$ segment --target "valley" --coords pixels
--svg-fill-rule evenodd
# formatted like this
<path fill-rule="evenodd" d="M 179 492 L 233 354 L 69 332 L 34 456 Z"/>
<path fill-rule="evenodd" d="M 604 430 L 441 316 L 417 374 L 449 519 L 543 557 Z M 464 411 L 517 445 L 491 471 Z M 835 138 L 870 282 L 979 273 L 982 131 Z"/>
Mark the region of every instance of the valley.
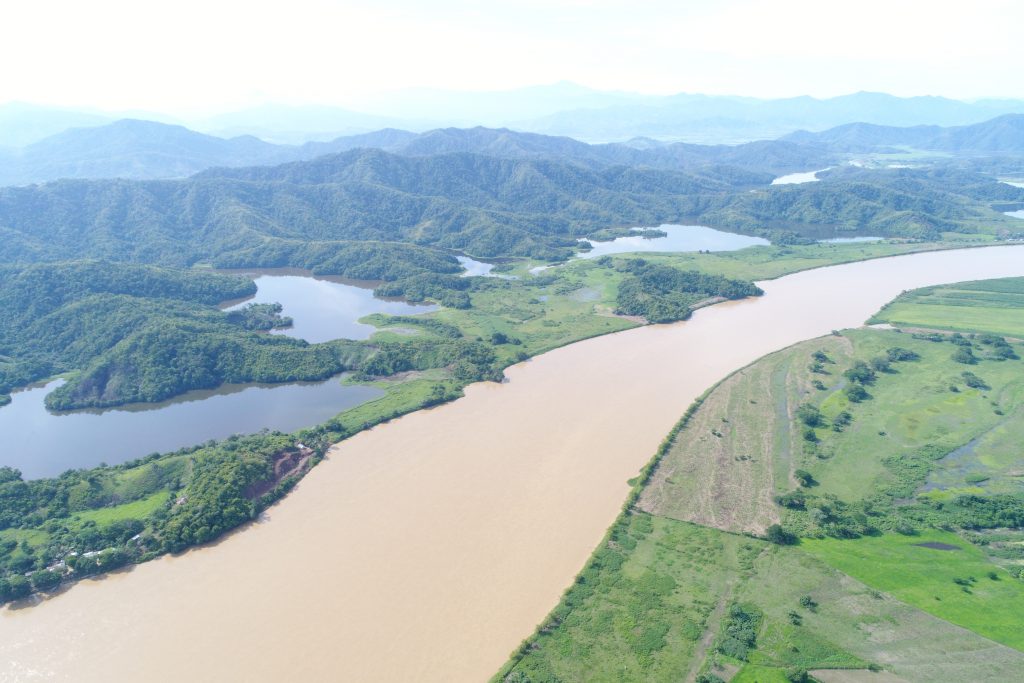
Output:
<path fill-rule="evenodd" d="M 594 540 L 613 522 L 633 477 L 689 402 L 735 368 L 798 341 L 858 324 L 904 289 L 987 276 L 1020 276 L 1020 246 L 929 253 L 816 269 L 759 284 L 765 296 L 699 309 L 688 322 L 641 328 L 570 345 L 508 369 L 509 383 L 470 385 L 465 399 L 396 420 L 342 442 L 263 520 L 211 547 L 151 562 L 100 581 L 87 581 L 33 607 L 2 612 L 3 642 L 30 655 L 35 668 L 56 676 L 89 680 L 110 675 L 108 655 L 93 659 L 103 649 L 85 645 L 93 637 L 113 645 L 119 676 L 163 670 L 170 676 L 216 674 L 224 664 L 237 674 L 240 659 L 226 664 L 220 652 L 241 651 L 253 674 L 270 678 L 296 669 L 294 661 L 274 655 L 285 633 L 306 649 L 299 675 L 322 676 L 343 662 L 350 675 L 367 680 L 480 678 L 490 675 L 510 649 L 552 605 L 593 548 Z M 303 575 L 254 603 L 241 597 L 283 575 Z M 403 633 L 401 658 L 386 658 L 379 632 Z M 105 615 L 84 632 L 76 627 L 85 613 Z M 536 409 L 539 396 L 563 408 L 557 413 Z M 56 645 L 71 634 L 83 647 L 67 650 Z M 846 655 L 840 662 L 875 661 L 864 654 Z M 275 615 L 272 628 L 259 617 L 269 608 Z M 191 605 L 187 613 L 170 607 L 169 601 Z M 158 624 L 144 617 L 157 611 L 165 615 Z M 755 328 L 764 331 L 755 337 L 743 332 Z M 416 556 L 415 566 L 398 559 Z M 174 590 L 154 590 L 164 582 Z"/>

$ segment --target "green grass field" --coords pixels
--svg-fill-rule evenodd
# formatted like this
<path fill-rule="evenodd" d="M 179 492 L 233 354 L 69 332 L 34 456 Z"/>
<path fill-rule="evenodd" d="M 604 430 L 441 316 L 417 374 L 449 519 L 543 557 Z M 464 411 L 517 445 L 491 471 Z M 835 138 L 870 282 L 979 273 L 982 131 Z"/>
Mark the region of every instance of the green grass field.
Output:
<path fill-rule="evenodd" d="M 900 485 L 902 475 L 886 466 L 886 458 L 903 455 L 930 446 L 948 454 L 997 428 L 1009 435 L 1016 434 L 1020 425 L 1018 414 L 1024 404 L 1024 374 L 1019 360 L 983 361 L 969 367 L 952 360 L 953 344 L 914 340 L 907 334 L 875 330 L 853 330 L 843 334 L 853 345 L 853 352 L 825 368 L 832 374 L 820 376 L 829 391 L 810 393 L 804 400 L 819 406 L 827 425 L 844 410 L 854 415 L 852 423 L 839 433 L 827 426 L 815 430 L 820 443 L 814 453 L 802 459 L 800 466 L 813 474 L 820 484 L 814 491 L 820 495 L 833 494 L 848 502 L 870 497 L 884 485 Z M 1011 439 L 992 437 L 977 445 L 966 468 L 963 460 L 936 464 L 940 470 L 950 466 L 943 485 L 947 488 L 968 486 L 967 476 L 984 472 L 989 478 L 984 487 L 1010 489 L 1017 487 L 1013 463 L 1019 463 L 1019 455 Z M 877 373 L 877 379 L 868 389 L 871 399 L 854 404 L 837 387 L 847 382 L 840 374 L 854 360 L 871 361 L 895 346 L 918 353 L 919 361 L 894 363 L 890 373 Z M 967 387 L 962 372 L 969 371 L 986 381 L 988 389 Z M 794 367 L 803 367 L 810 358 L 803 363 L 794 363 Z"/>
<path fill-rule="evenodd" d="M 871 587 L 884 591 L 913 606 L 986 637 L 1019 650 L 1024 650 L 1024 631 L 1021 627 L 1021 616 L 1024 612 L 1024 583 L 990 562 L 983 552 L 953 533 L 930 530 L 911 537 L 891 534 L 854 540 L 810 539 L 804 541 L 803 549 Z M 951 545 L 959 550 L 940 550 L 919 546 L 929 542 Z M 955 578 L 967 582 L 966 587 L 955 583 Z"/>
<path fill-rule="evenodd" d="M 988 332 L 1024 339 L 1024 278 L 1006 278 L 919 289 L 902 295 L 874 316 L 872 322 L 884 322 L 898 326 L 929 328 L 967 332 Z"/>
<path fill-rule="evenodd" d="M 788 611 L 800 609 L 798 593 L 761 590 L 779 561 L 789 562 L 765 542 L 673 520 L 641 514 L 627 516 L 588 567 L 524 655 L 503 677 L 515 681 L 676 681 L 703 668 L 712 669 L 716 660 L 728 666 L 745 663 L 715 652 L 714 645 L 727 606 L 738 599 L 754 604 L 764 612 L 762 633 L 768 635 L 750 659 L 764 670 L 782 671 L 789 666 L 863 668 L 865 662 L 819 637 L 812 629 L 789 624 Z M 829 570 L 817 562 L 818 578 L 829 576 Z"/>
<path fill-rule="evenodd" d="M 493 680 L 520 683 L 553 683 L 557 681 L 689 681 L 699 672 L 711 672 L 728 680 L 727 672 L 739 669 L 736 680 L 776 681 L 791 669 L 863 669 L 875 663 L 910 681 L 952 680 L 963 669 L 976 681 L 1004 681 L 1024 664 L 1024 653 L 1000 646 L 884 594 L 831 567 L 818 547 L 779 547 L 758 540 L 646 514 L 625 516 L 547 621 Z M 716 652 L 725 607 L 734 603 L 752 605 L 763 614 L 755 645 L 746 662 Z M 974 554 L 960 572 L 975 571 L 979 582 L 984 575 L 972 563 L 986 561 Z M 831 541 L 837 554 L 859 541 Z M 813 601 L 809 607 L 800 601 L 807 596 Z"/>
<path fill-rule="evenodd" d="M 129 503 L 114 506 L 80 512 L 73 515 L 74 519 L 81 522 L 94 522 L 98 525 L 106 525 L 112 522 L 127 519 L 143 519 L 159 509 L 167 500 L 170 495 L 170 491 L 159 491 L 149 496 Z"/>
<path fill-rule="evenodd" d="M 876 258 L 941 249 L 960 248 L 989 242 L 987 237 L 979 235 L 958 235 L 942 242 L 918 243 L 891 240 L 867 243 L 824 243 L 808 245 L 778 246 L 758 246 L 730 252 L 663 254 L 651 253 L 639 254 L 642 258 L 679 267 L 732 278 L 760 280 L 766 280 L 809 269 Z"/>
<path fill-rule="evenodd" d="M 851 680 L 871 680 L 867 667 L 880 667 L 907 681 L 963 680 L 1012 681 L 1024 668 L 1023 581 L 1016 574 L 1024 559 L 1019 532 L 1002 530 L 956 533 L 929 528 L 929 520 L 960 494 L 1020 494 L 1024 467 L 1019 448 L 1024 434 L 1024 360 L 999 358 L 991 341 L 918 338 L 893 330 L 861 329 L 805 342 L 767 357 L 722 382 L 702 402 L 667 451 L 638 497 L 639 512 L 625 513 L 552 615 L 494 679 L 519 683 L 620 680 L 680 681 L 708 672 L 734 682 L 783 681 L 791 669 L 851 670 Z M 972 317 L 963 311 L 997 311 L 964 331 L 1006 333 L 1001 327 L 1024 307 L 1024 286 L 1014 280 L 951 286 L 938 297 L 948 303 L 909 304 L 931 316 L 927 327 L 954 330 Z M 777 546 L 710 527 L 743 531 L 752 519 L 767 524 L 763 501 L 801 487 L 794 472 L 801 468 L 812 475 L 806 508 L 781 510 L 783 523 L 807 536 L 798 546 Z M 755 644 L 744 661 L 719 651 L 728 607 L 746 605 L 760 615 Z M 879 365 L 862 401 L 853 400 L 846 390 L 854 381 L 843 374 L 857 362 L 886 357 L 896 347 L 914 357 Z M 867 527 L 901 528 L 910 509 L 919 512 L 917 533 L 871 533 L 852 539 L 828 538 L 842 519 Z M 816 406 L 822 419 L 817 427 L 806 428 L 799 407 Z M 954 359 L 954 353 L 968 343 L 976 360 L 967 365 Z M 920 543 L 945 543 L 959 550 L 926 548 Z M 846 413 L 851 416 L 834 430 L 832 421 Z"/>

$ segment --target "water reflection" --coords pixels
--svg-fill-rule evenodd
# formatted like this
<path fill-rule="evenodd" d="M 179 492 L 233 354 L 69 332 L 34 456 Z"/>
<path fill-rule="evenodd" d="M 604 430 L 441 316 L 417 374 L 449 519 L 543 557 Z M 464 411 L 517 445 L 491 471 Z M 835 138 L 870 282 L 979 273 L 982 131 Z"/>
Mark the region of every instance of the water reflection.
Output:
<path fill-rule="evenodd" d="M 437 310 L 439 306 L 373 296 L 373 286 L 377 283 L 332 277 L 314 277 L 303 271 L 281 269 L 257 271 L 229 271 L 252 275 L 258 288 L 257 293 L 251 298 L 238 302 L 231 302 L 224 310 L 232 310 L 250 303 L 280 303 L 283 307 L 283 315 L 293 319 L 293 327 L 272 332 L 317 343 L 338 339 L 367 339 L 377 330 L 373 325 L 357 322 L 360 318 L 375 313 L 394 315 L 414 315 Z"/>
<path fill-rule="evenodd" d="M 170 401 L 154 404 L 139 404 L 108 410 L 87 410 L 53 414 L 44 407 L 44 397 L 63 382 L 59 380 L 13 392 L 11 404 L 0 409 L 0 464 L 19 468 L 27 478 L 54 476 L 68 469 L 96 466 L 101 463 L 116 464 L 157 452 L 164 452 L 240 433 L 254 433 L 264 429 L 291 431 L 316 425 L 351 407 L 383 395 L 383 391 L 375 387 L 342 384 L 338 377 L 327 381 L 270 385 L 227 385 L 215 390 L 194 391 Z"/>
<path fill-rule="evenodd" d="M 857 243 L 866 243 L 883 241 L 885 237 L 869 236 L 859 236 L 855 237 L 843 237 L 817 240 L 821 243 L 832 244 Z"/>
<path fill-rule="evenodd" d="M 623 237 L 604 242 L 589 240 L 593 247 L 590 251 L 579 254 L 580 258 L 589 259 L 611 254 L 639 252 L 664 252 L 729 251 L 737 250 L 751 246 L 768 245 L 769 241 L 762 238 L 721 231 L 704 226 L 664 224 L 656 228 L 668 234 L 664 237 L 648 238 L 639 235 Z"/>
<path fill-rule="evenodd" d="M 817 174 L 830 169 L 826 168 L 814 171 L 802 172 L 788 174 L 775 178 L 770 185 L 801 184 L 811 182 L 816 182 L 820 180 L 817 176 Z"/>

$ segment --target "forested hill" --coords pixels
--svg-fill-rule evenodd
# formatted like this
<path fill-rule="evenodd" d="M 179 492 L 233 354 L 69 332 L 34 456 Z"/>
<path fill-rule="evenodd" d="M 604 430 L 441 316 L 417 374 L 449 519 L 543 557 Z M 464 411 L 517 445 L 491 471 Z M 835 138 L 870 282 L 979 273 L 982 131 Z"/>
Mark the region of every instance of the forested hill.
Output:
<path fill-rule="evenodd" d="M 991 120 L 972 125 L 948 127 L 930 126 L 896 127 L 857 123 L 847 124 L 817 133 L 801 131 L 785 136 L 784 140 L 804 145 L 825 147 L 840 152 L 861 152 L 884 151 L 888 148 L 905 147 L 956 154 L 990 154 L 1024 156 L 1024 114 L 1008 114 Z"/>
<path fill-rule="evenodd" d="M 217 264 L 324 266 L 352 246 L 337 241 L 380 241 L 459 249 L 479 256 L 567 256 L 579 236 L 614 225 L 655 225 L 699 212 L 706 197 L 724 197 L 734 188 L 719 178 L 674 172 L 615 167 L 598 171 L 546 160 L 511 160 L 471 154 L 405 157 L 372 150 L 359 150 L 280 166 L 210 172 L 182 181 L 62 181 L 34 187 L 0 189 L 0 262 L 32 261 L 87 257 L 178 265 L 211 260 Z M 764 179 L 756 174 L 740 174 L 736 180 L 752 183 Z M 315 248 L 315 244 L 331 243 L 330 254 Z M 408 246 L 400 259 L 423 251 Z"/>
<path fill-rule="evenodd" d="M 822 182 L 777 186 L 752 192 L 736 193 L 727 202 L 709 209 L 701 216 L 705 223 L 744 232 L 756 232 L 759 228 L 774 227 L 806 235 L 825 235 L 814 230 L 834 229 L 839 236 L 873 235 L 936 239 L 944 232 L 969 233 L 1004 220 L 989 207 L 1001 203 L 1024 202 L 1024 190 L 996 181 L 985 175 L 951 168 L 870 170 L 847 166 L 818 174 Z M 1017 229 L 1012 223 L 1007 228 Z"/>
<path fill-rule="evenodd" d="M 194 388 L 213 388 L 225 382 L 320 380 L 354 367 L 370 355 L 372 349 L 356 342 L 341 341 L 315 345 L 288 337 L 257 333 L 290 322 L 281 318 L 279 306 L 262 304 L 224 313 L 213 305 L 219 302 L 254 294 L 257 286 L 250 279 L 199 271 L 186 271 L 149 266 L 91 261 L 0 267 L 0 397 L 25 384 L 60 373 L 77 370 L 65 385 L 47 397 L 47 406 L 58 409 L 114 405 L 135 401 L 157 401 Z"/>
<path fill-rule="evenodd" d="M 594 168 L 621 165 L 669 170 L 701 170 L 716 166 L 729 166 L 748 171 L 770 174 L 779 174 L 827 166 L 836 161 L 836 156 L 821 146 L 785 141 L 767 140 L 735 145 L 702 145 L 682 143 L 665 143 L 649 140 L 626 143 L 589 144 L 567 137 L 552 136 L 501 129 L 477 127 L 469 129 L 448 128 L 429 131 L 418 136 L 383 148 L 404 155 L 429 155 L 459 152 L 477 153 L 506 158 L 536 158 L 568 160 Z"/>
<path fill-rule="evenodd" d="M 39 186 L 0 189 L 0 264 L 90 258 L 180 266 L 204 262 L 222 266 L 294 266 L 353 277 L 395 279 L 423 271 L 457 273 L 457 263 L 445 250 L 453 249 L 484 257 L 528 256 L 548 259 L 565 258 L 577 247 L 577 239 L 606 228 L 690 221 L 757 234 L 780 228 L 816 235 L 833 227 L 847 234 L 926 236 L 945 230 L 972 230 L 971 221 L 999 218 L 989 207 L 990 201 L 1024 202 L 1024 191 L 976 174 L 917 170 L 860 171 L 854 168 L 825 174 L 821 183 L 767 187 L 761 174 L 715 168 L 692 173 L 618 166 L 596 169 L 545 159 L 507 159 L 467 153 L 412 157 L 361 149 L 307 161 L 268 167 L 214 170 L 178 181 L 61 181 Z"/>
<path fill-rule="evenodd" d="M 250 136 L 227 139 L 201 134 L 183 127 L 147 121 L 126 119 L 103 126 L 71 129 L 0 157 L 0 185 L 17 185 L 63 178 L 94 178 L 127 177 L 142 179 L 184 177 L 213 166 L 222 164 L 243 165 L 286 161 L 293 158 L 279 147 Z"/>
<path fill-rule="evenodd" d="M 184 127 L 140 120 L 123 120 L 102 126 L 71 129 L 17 150 L 0 150 L 0 185 L 22 185 L 65 178 L 93 178 L 161 179 L 182 178 L 212 167 L 239 167 L 300 161 L 359 148 L 379 149 L 411 157 L 461 152 L 508 158 L 552 159 L 597 168 L 620 165 L 676 170 L 698 169 L 706 166 L 727 165 L 762 173 L 776 174 L 828 166 L 835 156 L 820 147 L 785 141 L 766 141 L 734 146 L 707 146 L 678 143 L 635 145 L 621 143 L 592 145 L 569 138 L 479 127 L 470 129 L 437 129 L 420 134 L 392 129 L 293 146 L 273 144 L 248 136 L 226 139 L 194 132 Z"/>

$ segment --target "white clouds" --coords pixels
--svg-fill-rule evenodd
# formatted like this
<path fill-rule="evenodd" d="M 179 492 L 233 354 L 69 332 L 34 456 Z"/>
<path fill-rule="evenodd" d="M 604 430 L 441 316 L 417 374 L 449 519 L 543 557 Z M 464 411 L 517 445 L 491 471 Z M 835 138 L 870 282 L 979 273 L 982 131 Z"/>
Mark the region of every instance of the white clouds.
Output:
<path fill-rule="evenodd" d="M 1017 36 L 1024 24 L 1024 3 L 1001 0 L 963 2 L 908 0 L 777 0 L 685 1 L 561 0 L 393 2 L 310 0 L 267 2 L 231 0 L 177 0 L 171 3 L 118 0 L 41 0 L 5 4 L 0 12 L 0 98 L 116 108 L 147 108 L 180 111 L 213 110 L 265 100 L 345 104 L 371 92 L 416 86 L 468 89 L 495 89 L 570 79 L 598 88 L 778 95 L 805 93 L 828 95 L 862 89 L 887 90 L 902 94 L 932 93 L 968 97 L 988 94 L 1024 97 L 1024 43 Z"/>

